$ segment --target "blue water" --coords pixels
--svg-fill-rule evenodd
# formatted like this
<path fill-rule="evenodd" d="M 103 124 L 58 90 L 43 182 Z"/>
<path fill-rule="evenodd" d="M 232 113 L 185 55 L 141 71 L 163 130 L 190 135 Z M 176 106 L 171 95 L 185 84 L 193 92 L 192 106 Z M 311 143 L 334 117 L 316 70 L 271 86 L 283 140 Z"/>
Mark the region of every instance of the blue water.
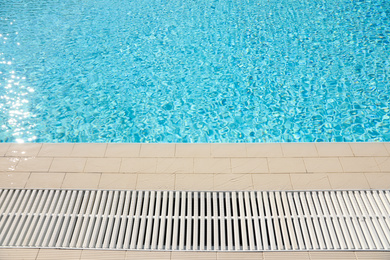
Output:
<path fill-rule="evenodd" d="M 384 0 L 133 0 L 0 0 L 0 142 L 269 142 L 293 142 L 390 141 L 390 1 Z"/>

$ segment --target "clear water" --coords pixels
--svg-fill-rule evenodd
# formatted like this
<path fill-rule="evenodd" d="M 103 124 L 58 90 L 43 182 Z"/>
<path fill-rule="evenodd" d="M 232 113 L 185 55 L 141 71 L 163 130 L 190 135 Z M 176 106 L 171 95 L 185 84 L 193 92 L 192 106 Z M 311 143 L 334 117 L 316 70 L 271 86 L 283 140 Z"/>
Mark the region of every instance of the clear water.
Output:
<path fill-rule="evenodd" d="M 390 141 L 390 1 L 384 0 L 130 0 L 0 0 L 0 142 L 243 142 Z"/>

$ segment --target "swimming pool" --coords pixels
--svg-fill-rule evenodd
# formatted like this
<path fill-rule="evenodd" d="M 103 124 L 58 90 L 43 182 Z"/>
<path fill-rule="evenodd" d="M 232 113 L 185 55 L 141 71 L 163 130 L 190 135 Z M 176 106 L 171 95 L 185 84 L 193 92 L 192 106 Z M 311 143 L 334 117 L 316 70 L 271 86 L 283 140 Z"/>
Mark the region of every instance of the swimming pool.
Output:
<path fill-rule="evenodd" d="M 390 141 L 390 2 L 386 0 L 302 0 L 245 0 L 185 0 L 181 1 L 165 0 L 49 0 L 12 0 L 0 2 L 0 142 L 174 142 L 185 143 L 208 142 L 297 142 Z"/>

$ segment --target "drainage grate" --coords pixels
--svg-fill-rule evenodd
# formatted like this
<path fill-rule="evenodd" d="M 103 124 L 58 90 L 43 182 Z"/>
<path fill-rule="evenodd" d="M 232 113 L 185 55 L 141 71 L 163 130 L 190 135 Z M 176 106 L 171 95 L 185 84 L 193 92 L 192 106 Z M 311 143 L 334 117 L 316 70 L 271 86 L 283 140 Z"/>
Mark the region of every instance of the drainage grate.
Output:
<path fill-rule="evenodd" d="M 390 191 L 377 190 L 361 191 L 300 191 L 248 192 L 203 192 L 169 191 L 71 190 L 40 189 L 0 189 L 0 247 L 28 247 L 51 248 L 160 250 L 209 250 L 234 251 L 303 250 L 390 250 Z"/>

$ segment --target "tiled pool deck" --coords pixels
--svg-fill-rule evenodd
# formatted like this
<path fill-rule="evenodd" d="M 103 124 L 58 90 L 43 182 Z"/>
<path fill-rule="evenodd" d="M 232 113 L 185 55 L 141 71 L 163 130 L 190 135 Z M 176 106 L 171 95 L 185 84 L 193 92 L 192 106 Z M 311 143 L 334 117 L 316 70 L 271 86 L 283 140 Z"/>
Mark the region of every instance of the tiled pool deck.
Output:
<path fill-rule="evenodd" d="M 329 189 L 390 189 L 390 143 L 303 143 L 249 144 L 16 144 L 0 143 L 0 188 L 55 188 L 163 190 L 306 190 Z M 319 259 L 390 259 L 390 252 L 272 252 L 244 253 L 222 252 L 154 252 L 36 249 L 0 249 L 0 259 L 240 259 Z"/>

